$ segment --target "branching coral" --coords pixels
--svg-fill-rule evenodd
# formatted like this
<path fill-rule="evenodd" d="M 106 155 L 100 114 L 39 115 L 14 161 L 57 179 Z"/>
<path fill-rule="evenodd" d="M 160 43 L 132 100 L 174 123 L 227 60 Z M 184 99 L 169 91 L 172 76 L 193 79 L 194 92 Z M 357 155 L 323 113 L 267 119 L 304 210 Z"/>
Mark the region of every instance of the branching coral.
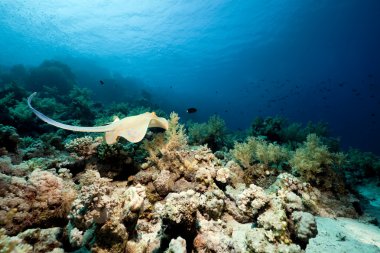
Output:
<path fill-rule="evenodd" d="M 297 149 L 289 161 L 294 173 L 299 174 L 304 181 L 310 182 L 314 184 L 321 185 L 326 188 L 331 188 L 333 183 L 334 177 L 333 167 L 338 166 L 343 162 L 344 156 L 340 153 L 333 153 L 329 151 L 327 146 L 323 145 L 319 137 L 315 134 L 308 134 L 307 139 L 301 147 Z"/>
<path fill-rule="evenodd" d="M 288 151 L 283 147 L 277 144 L 273 143 L 269 143 L 262 138 L 252 137 L 248 137 L 245 143 L 235 143 L 234 149 L 231 150 L 231 152 L 234 157 L 244 168 L 248 168 L 255 162 L 259 162 L 264 164 L 268 166 L 272 164 L 279 164 L 286 161 L 288 157 Z"/>
<path fill-rule="evenodd" d="M 223 145 L 223 140 L 225 136 L 226 132 L 226 125 L 223 119 L 216 115 L 212 115 L 209 119 L 207 123 L 194 123 L 189 126 L 188 130 L 189 140 L 190 144 L 197 145 L 202 145 L 207 144 L 209 148 L 215 151 L 221 149 Z"/>
<path fill-rule="evenodd" d="M 324 137 L 328 137 L 328 129 L 327 124 L 323 122 L 319 122 L 315 124 L 309 121 L 304 128 L 301 123 L 293 123 L 289 124 L 287 120 L 281 117 L 269 117 L 265 118 L 257 117 L 254 121 L 252 125 L 252 135 L 257 137 L 264 136 L 268 141 L 272 142 L 276 142 L 282 144 L 286 144 L 291 147 L 295 147 L 300 142 L 305 141 L 308 134 L 315 133 L 319 136 Z"/>
<path fill-rule="evenodd" d="M 260 137 L 260 136 L 264 136 L 270 141 L 280 141 L 280 133 L 286 122 L 284 118 L 278 117 L 268 117 L 264 119 L 260 117 L 256 117 L 252 125 L 252 135 Z"/>
<path fill-rule="evenodd" d="M 169 129 L 164 133 L 160 133 L 156 135 L 152 141 L 145 140 L 143 143 L 143 148 L 148 151 L 149 155 L 148 160 L 153 161 L 157 161 L 159 155 L 161 155 L 173 151 L 184 149 L 187 147 L 187 137 L 185 133 L 184 126 L 179 123 L 179 119 L 178 114 L 173 112 L 170 114 L 169 125 Z"/>
<path fill-rule="evenodd" d="M 328 150 L 327 146 L 322 144 L 319 138 L 316 134 L 312 134 L 308 136 L 306 141 L 302 147 L 297 149 L 290 161 L 290 165 L 296 170 L 297 170 L 304 179 L 309 180 L 314 179 L 315 175 L 322 172 L 324 166 L 329 166 L 333 164 L 333 156 Z"/>
<path fill-rule="evenodd" d="M 87 157 L 96 153 L 96 151 L 97 147 L 101 144 L 102 140 L 102 138 L 100 137 L 94 138 L 90 136 L 86 136 L 84 137 L 76 138 L 69 141 L 65 144 L 65 147 L 68 151 L 76 153 L 79 156 L 83 157 Z"/>
<path fill-rule="evenodd" d="M 4 95 L 4 97 L 0 98 L 0 104 L 1 108 L 0 110 L 3 112 L 8 112 L 8 107 L 14 103 L 14 96 L 15 96 L 13 92 L 9 92 Z"/>
<path fill-rule="evenodd" d="M 18 134 L 17 133 L 15 128 L 11 126 L 8 126 L 0 124 L 0 149 L 5 149 L 1 152 L 16 152 L 18 147 L 18 143 L 20 142 L 20 138 Z"/>
<path fill-rule="evenodd" d="M 32 120 L 33 113 L 30 111 L 26 103 L 26 101 L 18 101 L 16 105 L 13 107 L 9 109 L 9 113 L 12 119 L 19 123 L 20 124 L 24 123 L 25 124 Z"/>
<path fill-rule="evenodd" d="M 126 103 L 112 103 L 107 109 L 107 114 L 120 117 L 124 117 L 128 115 L 129 111 L 132 109 L 130 104 Z M 147 111 L 151 111 L 152 110 L 148 110 L 138 113 L 134 114 L 134 115 L 138 115 L 139 114 Z"/>
<path fill-rule="evenodd" d="M 170 151 L 185 149 L 187 146 L 187 138 L 184 127 L 183 125 L 179 124 L 179 119 L 180 119 L 176 113 L 172 112 L 170 115 L 169 128 L 165 133 L 165 138 L 166 142 L 163 150 Z"/>
<path fill-rule="evenodd" d="M 55 98 L 49 97 L 44 97 L 39 99 L 36 102 L 36 107 L 40 110 L 44 112 L 49 112 L 49 116 L 50 116 L 56 119 L 59 119 L 63 113 L 69 111 L 66 106 L 62 103 L 58 102 Z M 26 103 L 24 100 L 24 104 L 26 105 Z M 30 112 L 30 109 L 27 110 Z"/>
<path fill-rule="evenodd" d="M 348 180 L 352 182 L 356 183 L 364 178 L 372 178 L 376 177 L 380 181 L 380 157 L 372 153 L 368 152 L 361 152 L 356 149 L 349 149 L 347 156 L 346 172 Z"/>
<path fill-rule="evenodd" d="M 47 136 L 41 136 L 41 138 L 35 138 L 37 139 L 29 138 L 23 138 L 21 142 L 22 146 L 21 150 L 23 154 L 23 159 L 28 160 L 27 163 L 31 159 L 44 159 L 50 160 L 47 157 L 57 153 L 55 149 L 52 145 L 54 141 L 58 141 L 57 146 L 63 144 L 60 142 L 59 136 L 52 134 L 54 135 L 50 137 L 52 139 L 48 140 L 42 137 L 49 137 Z M 42 140 L 42 138 L 44 139 L 46 140 Z"/>
<path fill-rule="evenodd" d="M 95 114 L 93 109 L 92 102 L 90 98 L 90 90 L 84 88 L 80 88 L 76 86 L 74 86 L 72 90 L 71 90 L 69 94 L 69 100 L 70 98 L 71 102 L 69 105 L 70 116 L 71 118 L 80 119 L 80 124 L 83 125 L 91 125 L 93 122 Z"/>

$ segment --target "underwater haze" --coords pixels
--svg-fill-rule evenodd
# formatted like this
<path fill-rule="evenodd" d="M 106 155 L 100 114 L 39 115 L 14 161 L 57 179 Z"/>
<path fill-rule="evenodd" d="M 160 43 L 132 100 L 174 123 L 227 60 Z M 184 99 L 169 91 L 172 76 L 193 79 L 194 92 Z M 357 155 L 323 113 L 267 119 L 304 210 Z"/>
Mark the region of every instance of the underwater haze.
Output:
<path fill-rule="evenodd" d="M 0 253 L 91 252 L 98 253 L 205 253 L 289 252 L 296 253 L 380 253 L 380 0 L 85 0 L 0 0 Z"/>
<path fill-rule="evenodd" d="M 328 0 L 314 1 L 310 0 L 232 1 L 74 1 L 5 1 L 0 1 L 0 64 L 7 66 L 18 64 L 37 66 L 45 60 L 55 59 L 68 64 L 75 74 L 78 85 L 90 88 L 98 101 L 105 97 L 110 101 L 120 101 L 117 90 L 102 90 L 98 81 L 117 74 L 134 81 L 129 94 L 135 94 L 140 88 L 150 93 L 152 100 L 165 110 L 178 112 L 182 120 L 204 121 L 214 114 L 220 115 L 231 129 L 244 129 L 249 127 L 255 117 L 280 116 L 300 123 L 324 121 L 328 123 L 333 135 L 341 138 L 341 142 L 344 147 L 352 146 L 380 154 L 379 142 L 380 92 L 380 2 L 376 0 Z M 197 114 L 185 113 L 188 107 L 197 107 Z"/>

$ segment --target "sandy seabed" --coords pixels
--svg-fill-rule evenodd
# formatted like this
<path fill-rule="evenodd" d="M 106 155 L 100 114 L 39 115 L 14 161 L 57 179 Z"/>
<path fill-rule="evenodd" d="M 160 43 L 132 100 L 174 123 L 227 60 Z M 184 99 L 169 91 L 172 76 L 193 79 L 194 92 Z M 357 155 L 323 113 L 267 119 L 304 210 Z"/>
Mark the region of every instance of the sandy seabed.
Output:
<path fill-rule="evenodd" d="M 322 252 L 341 253 L 345 252 L 356 253 L 380 253 L 380 228 L 370 224 L 363 223 L 357 220 L 346 218 L 339 218 L 335 219 L 331 218 L 316 217 L 318 229 L 318 233 L 317 237 L 310 240 L 306 250 L 307 253 L 318 253 Z"/>

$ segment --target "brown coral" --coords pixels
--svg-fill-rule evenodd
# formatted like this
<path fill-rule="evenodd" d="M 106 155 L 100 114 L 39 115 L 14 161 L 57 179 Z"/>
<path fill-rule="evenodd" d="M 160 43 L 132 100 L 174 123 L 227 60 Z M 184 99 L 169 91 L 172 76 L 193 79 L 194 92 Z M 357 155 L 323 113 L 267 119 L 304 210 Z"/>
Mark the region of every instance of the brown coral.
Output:
<path fill-rule="evenodd" d="M 9 176 L 0 173 L 0 185 L 4 186 L 0 199 L 0 216 L 3 223 L 2 225 L 7 229 L 7 233 L 11 234 L 15 234 L 29 227 L 44 224 L 45 226 L 50 223 L 54 222 L 58 219 L 65 219 L 69 211 L 72 201 L 75 197 L 75 191 L 71 185 L 56 175 L 48 171 L 34 170 L 28 179 L 23 177 Z"/>

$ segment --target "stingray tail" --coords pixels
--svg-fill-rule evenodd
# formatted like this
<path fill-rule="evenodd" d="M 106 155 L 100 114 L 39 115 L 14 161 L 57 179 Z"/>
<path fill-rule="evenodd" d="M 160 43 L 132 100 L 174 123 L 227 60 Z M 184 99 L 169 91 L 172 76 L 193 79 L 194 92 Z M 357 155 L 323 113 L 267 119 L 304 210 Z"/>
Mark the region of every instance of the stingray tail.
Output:
<path fill-rule="evenodd" d="M 59 128 L 72 131 L 83 132 L 105 132 L 112 131 L 114 127 L 110 124 L 110 125 L 94 127 L 85 127 L 69 125 L 58 122 L 46 116 L 32 107 L 31 103 L 32 99 L 37 93 L 35 92 L 29 96 L 27 101 L 29 108 L 33 111 L 36 116 L 48 124 L 52 125 Z"/>

